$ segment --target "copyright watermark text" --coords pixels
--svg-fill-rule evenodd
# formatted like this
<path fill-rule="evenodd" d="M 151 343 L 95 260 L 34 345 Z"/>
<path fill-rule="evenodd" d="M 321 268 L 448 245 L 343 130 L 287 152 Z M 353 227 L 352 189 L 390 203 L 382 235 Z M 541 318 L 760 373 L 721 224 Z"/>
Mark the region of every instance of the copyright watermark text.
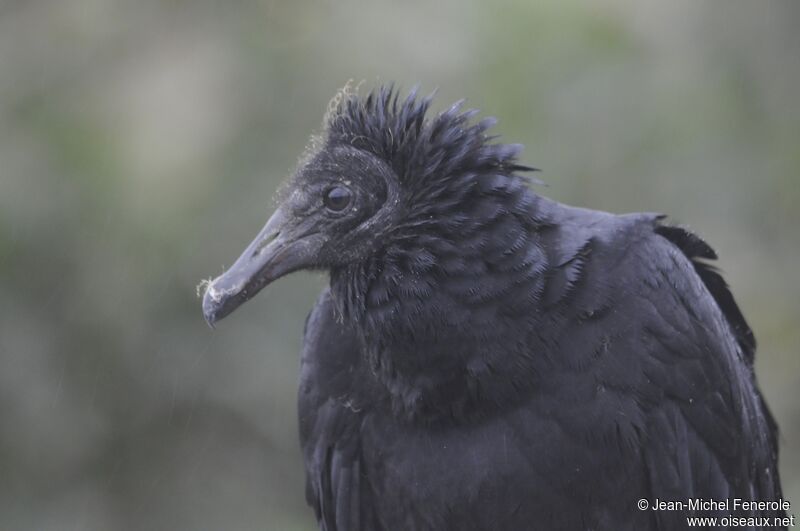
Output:
<path fill-rule="evenodd" d="M 642 511 L 650 510 L 658 512 L 687 512 L 699 515 L 687 516 L 687 523 L 689 527 L 795 527 L 795 515 L 789 513 L 791 506 L 790 502 L 782 499 L 774 500 L 751 500 L 739 498 L 721 499 L 691 498 L 684 500 L 676 500 L 650 499 L 642 498 L 637 501 L 637 508 Z M 788 516 L 745 516 L 745 514 L 779 512 L 785 512 Z M 699 516 L 705 513 L 711 513 L 715 516 Z"/>

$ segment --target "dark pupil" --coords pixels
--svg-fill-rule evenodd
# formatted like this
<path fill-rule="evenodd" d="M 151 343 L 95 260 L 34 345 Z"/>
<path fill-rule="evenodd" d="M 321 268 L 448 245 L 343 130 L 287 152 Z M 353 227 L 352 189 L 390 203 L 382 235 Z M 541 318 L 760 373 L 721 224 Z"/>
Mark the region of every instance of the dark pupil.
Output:
<path fill-rule="evenodd" d="M 347 207 L 350 201 L 350 191 L 344 187 L 336 186 L 327 191 L 324 199 L 324 203 L 327 208 L 334 211 L 340 211 Z"/>

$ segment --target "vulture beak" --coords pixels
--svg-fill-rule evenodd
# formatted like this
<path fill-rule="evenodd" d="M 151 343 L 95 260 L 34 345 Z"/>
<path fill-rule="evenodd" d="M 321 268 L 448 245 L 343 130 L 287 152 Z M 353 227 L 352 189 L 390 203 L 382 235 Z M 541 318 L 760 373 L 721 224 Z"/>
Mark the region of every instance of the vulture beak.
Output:
<path fill-rule="evenodd" d="M 298 228 L 291 222 L 292 216 L 288 215 L 284 208 L 279 208 L 272 216 L 262 230 L 231 267 L 221 275 L 210 282 L 203 297 L 202 308 L 205 319 L 212 328 L 216 322 L 228 315 L 245 302 L 257 294 L 260 290 L 273 281 L 287 274 L 312 264 L 322 242 L 318 234 L 308 234 L 297 237 L 292 235 Z"/>

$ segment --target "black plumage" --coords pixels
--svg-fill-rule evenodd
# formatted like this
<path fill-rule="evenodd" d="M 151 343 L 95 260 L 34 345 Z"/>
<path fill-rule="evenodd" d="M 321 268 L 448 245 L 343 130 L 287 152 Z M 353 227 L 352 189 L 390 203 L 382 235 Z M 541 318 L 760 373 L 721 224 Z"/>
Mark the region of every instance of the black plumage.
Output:
<path fill-rule="evenodd" d="M 299 396 L 300 434 L 307 475 L 307 497 L 323 530 L 686 529 L 688 516 L 781 517 L 782 509 L 696 511 L 640 511 L 637 500 L 778 500 L 782 496 L 777 467 L 777 429 L 758 390 L 753 371 L 754 337 L 722 277 L 710 263 L 717 255 L 702 239 L 654 214 L 617 215 L 561 205 L 532 192 L 526 173 L 531 169 L 517 162 L 520 146 L 501 144 L 488 134 L 493 120 L 473 121 L 474 111 L 461 112 L 459 104 L 429 117 L 430 99 L 411 95 L 401 102 L 392 88 L 381 88 L 365 96 L 342 92 L 327 115 L 324 131 L 286 188 L 276 214 L 232 268 L 208 285 L 203 310 L 210 323 L 222 318 L 272 280 L 300 268 L 329 270 L 330 283 L 306 321 Z"/>

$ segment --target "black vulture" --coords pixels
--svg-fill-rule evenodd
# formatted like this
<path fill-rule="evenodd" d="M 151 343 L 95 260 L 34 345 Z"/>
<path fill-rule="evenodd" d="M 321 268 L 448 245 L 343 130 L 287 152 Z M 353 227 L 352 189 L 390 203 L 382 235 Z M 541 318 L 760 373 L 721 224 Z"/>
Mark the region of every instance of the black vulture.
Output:
<path fill-rule="evenodd" d="M 275 214 L 231 268 L 208 284 L 203 303 L 204 318 L 213 325 L 277 278 L 300 269 L 326 270 L 331 278 L 305 323 L 299 394 L 300 436 L 306 471 L 306 495 L 323 531 L 687 529 L 689 517 L 717 517 L 716 527 L 758 528 L 786 515 L 777 468 L 777 427 L 756 385 L 753 366 L 755 339 L 720 273 L 709 263 L 717 255 L 701 238 L 653 213 L 618 215 L 559 204 L 532 191 L 528 167 L 518 162 L 521 146 L 501 143 L 488 132 L 495 120 L 477 118 L 458 103 L 440 113 L 429 112 L 432 97 L 400 96 L 394 87 L 379 86 L 367 94 L 344 90 L 331 104 L 323 128 L 282 193 Z"/>

